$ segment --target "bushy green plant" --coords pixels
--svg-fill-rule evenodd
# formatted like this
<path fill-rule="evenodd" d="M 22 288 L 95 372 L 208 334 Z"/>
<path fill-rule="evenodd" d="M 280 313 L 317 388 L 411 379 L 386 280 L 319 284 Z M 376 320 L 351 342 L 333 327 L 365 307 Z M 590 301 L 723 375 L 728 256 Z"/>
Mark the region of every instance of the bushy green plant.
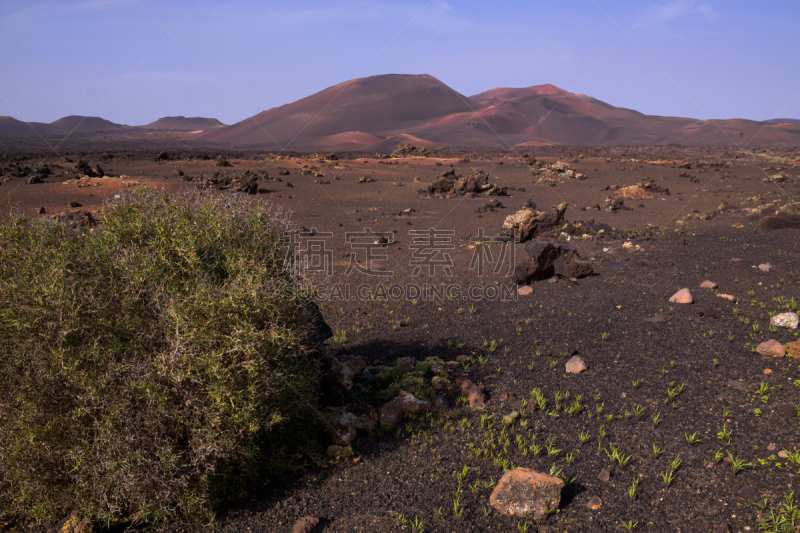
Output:
<path fill-rule="evenodd" d="M 318 392 L 319 366 L 312 345 L 308 298 L 286 266 L 286 254 L 274 214 L 256 203 L 203 196 L 172 198 L 143 189 L 104 206 L 97 216 L 98 226 L 77 231 L 60 224 L 14 218 L 0 225 L 0 510 L 0 515 L 28 520 L 57 520 L 71 512 L 91 520 L 159 520 L 190 516 L 211 517 L 215 499 L 231 487 L 241 487 L 241 476 L 251 472 L 271 473 L 290 464 L 315 431 L 307 425 Z"/>

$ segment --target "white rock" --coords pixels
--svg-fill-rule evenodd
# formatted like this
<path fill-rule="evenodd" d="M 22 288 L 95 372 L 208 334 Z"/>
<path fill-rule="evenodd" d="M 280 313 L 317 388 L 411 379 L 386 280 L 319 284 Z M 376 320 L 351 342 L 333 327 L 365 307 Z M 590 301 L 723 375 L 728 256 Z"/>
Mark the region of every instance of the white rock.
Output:
<path fill-rule="evenodd" d="M 800 317 L 796 313 L 790 312 L 786 312 L 774 316 L 770 318 L 770 324 L 779 327 L 785 327 L 791 329 L 797 329 L 800 322 Z"/>
<path fill-rule="evenodd" d="M 689 304 L 693 303 L 693 298 L 688 288 L 683 288 L 674 294 L 669 300 L 670 303 L 674 303 Z"/>
<path fill-rule="evenodd" d="M 580 356 L 574 356 L 570 358 L 566 364 L 566 373 L 574 373 L 576 374 L 582 372 L 587 369 L 587 365 Z"/>

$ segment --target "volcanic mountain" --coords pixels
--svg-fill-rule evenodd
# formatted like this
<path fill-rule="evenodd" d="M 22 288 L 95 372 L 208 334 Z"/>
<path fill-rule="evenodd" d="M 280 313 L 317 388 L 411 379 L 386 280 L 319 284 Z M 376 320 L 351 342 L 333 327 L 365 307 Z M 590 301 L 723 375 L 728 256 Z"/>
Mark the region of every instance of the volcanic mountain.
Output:
<path fill-rule="evenodd" d="M 725 120 L 700 120 L 689 118 L 652 116 L 609 104 L 583 94 L 575 94 L 551 85 L 542 85 L 525 88 L 497 88 L 467 98 L 429 75 L 383 75 L 348 81 L 292 103 L 268 110 L 235 124 L 194 135 L 187 139 L 229 145 L 257 145 L 283 149 L 357 149 L 375 146 L 384 150 L 412 138 L 421 146 L 487 146 L 504 147 L 532 145 L 658 145 L 670 144 L 762 147 L 800 146 L 800 125 L 789 121 L 780 124 L 739 119 Z"/>
<path fill-rule="evenodd" d="M 226 126 L 215 118 L 192 117 L 176 116 L 174 117 L 163 117 L 147 125 L 135 126 L 138 128 L 147 130 L 168 131 L 176 132 L 181 131 L 190 132 L 202 130 L 209 130 Z"/>

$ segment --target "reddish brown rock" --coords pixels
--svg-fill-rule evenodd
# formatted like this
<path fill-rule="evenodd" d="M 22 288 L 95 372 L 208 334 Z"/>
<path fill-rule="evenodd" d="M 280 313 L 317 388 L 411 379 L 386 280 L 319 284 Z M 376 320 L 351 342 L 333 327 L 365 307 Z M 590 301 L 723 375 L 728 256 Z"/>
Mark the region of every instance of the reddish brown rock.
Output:
<path fill-rule="evenodd" d="M 490 496 L 490 505 L 503 514 L 522 518 L 531 516 L 536 519 L 544 519 L 551 510 L 557 509 L 560 503 L 561 491 L 564 485 L 564 481 L 540 472 L 525 468 L 516 468 L 505 473 Z"/>
<path fill-rule="evenodd" d="M 709 280 L 706 280 L 701 283 L 700 287 L 703 288 L 712 289 L 716 289 L 718 286 L 718 284 Z"/>
<path fill-rule="evenodd" d="M 786 353 L 791 357 L 796 359 L 800 359 L 800 341 L 796 341 L 787 343 L 784 347 Z"/>
<path fill-rule="evenodd" d="M 483 385 L 477 385 L 467 378 L 463 377 L 458 377 L 456 382 L 463 396 L 465 396 L 468 400 L 471 408 L 475 410 L 479 410 L 484 409 L 486 397 L 485 388 Z"/>
<path fill-rule="evenodd" d="M 594 496 L 588 501 L 586 505 L 587 509 L 595 511 L 600 509 L 602 507 L 602 503 L 603 503 L 601 498 L 597 496 Z"/>
<path fill-rule="evenodd" d="M 778 358 L 779 357 L 784 357 L 785 353 L 783 345 L 779 342 L 771 338 L 770 340 L 763 342 L 756 347 L 756 351 L 760 354 L 766 356 Z"/>

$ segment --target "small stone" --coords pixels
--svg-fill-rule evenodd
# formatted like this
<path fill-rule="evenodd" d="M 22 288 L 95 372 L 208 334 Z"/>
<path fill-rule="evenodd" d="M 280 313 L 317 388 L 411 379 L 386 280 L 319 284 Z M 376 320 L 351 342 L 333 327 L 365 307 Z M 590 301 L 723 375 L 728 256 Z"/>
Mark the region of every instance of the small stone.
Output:
<path fill-rule="evenodd" d="M 292 528 L 292 533 L 312 533 L 319 524 L 320 522 L 318 518 L 311 516 L 305 516 L 297 521 Z"/>
<path fill-rule="evenodd" d="M 770 319 L 770 325 L 773 325 L 777 327 L 785 327 L 791 329 L 797 329 L 800 322 L 800 317 L 796 313 L 790 312 L 773 315 Z"/>
<path fill-rule="evenodd" d="M 533 290 L 532 287 L 528 286 L 523 286 L 518 288 L 518 292 L 517 290 L 519 296 L 526 296 L 532 294 Z"/>
<path fill-rule="evenodd" d="M 700 287 L 703 288 L 712 289 L 716 289 L 718 286 L 718 284 L 709 280 L 706 280 L 701 283 Z"/>
<path fill-rule="evenodd" d="M 588 501 L 586 505 L 587 509 L 595 511 L 601 508 L 602 506 L 602 501 L 600 497 L 596 496 L 594 496 Z"/>
<path fill-rule="evenodd" d="M 652 323 L 656 323 L 661 322 L 665 320 L 671 316 L 671 312 L 669 311 L 664 311 L 660 313 L 659 313 L 652 317 L 648 318 L 644 320 Z"/>
<path fill-rule="evenodd" d="M 532 515 L 536 519 L 542 519 L 547 517 L 550 510 L 557 509 L 560 503 L 561 491 L 565 482 L 561 479 L 526 468 L 516 468 L 505 473 L 499 481 L 490 497 L 490 505 L 502 514 L 524 518 Z"/>
<path fill-rule="evenodd" d="M 771 338 L 770 340 L 760 343 L 756 348 L 757 353 L 766 356 L 778 358 L 778 357 L 782 357 L 785 355 L 785 351 L 783 345 L 779 342 Z"/>
<path fill-rule="evenodd" d="M 720 293 L 715 294 L 717 297 L 725 299 L 731 302 L 735 302 L 736 298 L 732 295 Z"/>
<path fill-rule="evenodd" d="M 771 443 L 767 446 L 767 450 L 769 451 L 773 451 L 777 449 L 777 445 L 775 443 Z"/>
<path fill-rule="evenodd" d="M 576 374 L 580 373 L 586 370 L 587 366 L 581 357 L 577 356 L 574 356 L 568 360 L 566 364 L 566 372 Z"/>
<path fill-rule="evenodd" d="M 800 341 L 796 341 L 788 343 L 783 347 L 788 355 L 796 359 L 800 359 Z"/>
<path fill-rule="evenodd" d="M 747 389 L 747 385 L 745 382 L 737 380 L 730 380 L 727 382 L 727 386 L 738 390 L 745 390 Z"/>
<path fill-rule="evenodd" d="M 693 298 L 688 288 L 683 288 L 674 294 L 669 300 L 670 303 L 690 304 L 693 303 Z"/>
<path fill-rule="evenodd" d="M 610 470 L 606 469 L 603 469 L 598 476 L 598 479 L 603 482 L 607 482 L 610 480 L 610 476 L 611 476 Z"/>
<path fill-rule="evenodd" d="M 772 373 L 772 370 L 767 368 L 768 369 L 764 369 L 763 373 L 766 375 L 768 375 Z"/>
<path fill-rule="evenodd" d="M 783 459 L 788 458 L 789 454 L 784 450 L 782 450 L 776 455 L 781 458 Z"/>
<path fill-rule="evenodd" d="M 770 263 L 766 263 L 758 265 L 758 269 L 763 272 L 768 272 L 770 271 L 772 267 Z"/>
<path fill-rule="evenodd" d="M 503 422 L 509 425 L 514 423 L 519 416 L 519 412 L 515 411 L 512 411 L 511 413 L 503 417 Z"/>

